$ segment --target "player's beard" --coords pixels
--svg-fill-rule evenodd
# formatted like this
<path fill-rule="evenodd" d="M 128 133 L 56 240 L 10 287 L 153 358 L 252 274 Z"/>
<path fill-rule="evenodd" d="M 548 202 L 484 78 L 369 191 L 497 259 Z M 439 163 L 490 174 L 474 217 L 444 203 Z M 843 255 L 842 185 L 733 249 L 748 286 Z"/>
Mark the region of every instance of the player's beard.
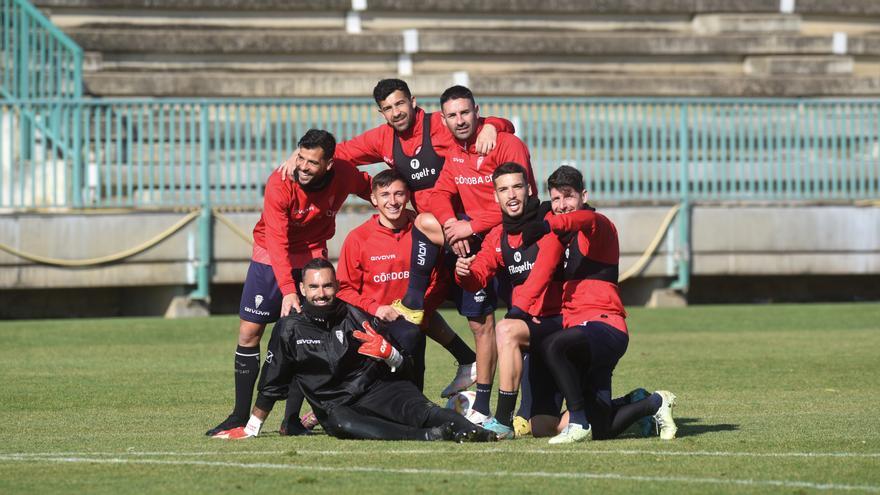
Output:
<path fill-rule="evenodd" d="M 329 327 L 334 325 L 340 321 L 345 317 L 347 310 L 345 302 L 335 297 L 328 305 L 314 305 L 307 298 L 304 301 L 303 311 L 310 319 L 317 322 L 324 323 Z"/>

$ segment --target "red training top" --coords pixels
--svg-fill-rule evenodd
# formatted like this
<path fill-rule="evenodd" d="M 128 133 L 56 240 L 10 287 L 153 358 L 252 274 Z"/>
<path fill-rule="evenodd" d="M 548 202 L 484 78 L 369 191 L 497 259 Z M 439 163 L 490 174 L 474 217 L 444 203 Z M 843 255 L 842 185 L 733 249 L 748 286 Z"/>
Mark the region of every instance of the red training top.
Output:
<path fill-rule="evenodd" d="M 363 133 L 349 140 L 337 144 L 335 157 L 357 165 L 371 164 L 383 161 L 391 167 L 394 168 L 393 149 L 395 135 L 400 138 L 402 151 L 411 156 L 417 154 L 422 145 L 425 112 L 417 106 L 412 127 L 403 133 L 398 133 L 389 124 L 384 124 Z M 459 147 L 456 139 L 445 123 L 440 112 L 432 112 L 430 119 L 430 136 L 435 152 L 442 157 L 446 157 L 452 149 Z M 494 117 L 480 118 L 481 123 L 492 124 L 499 133 L 499 142 L 502 133 L 514 133 L 515 129 L 512 123 L 505 119 Z M 430 203 L 430 199 L 433 189 L 424 189 L 413 193 L 413 206 L 420 210 Z"/>
<path fill-rule="evenodd" d="M 317 191 L 307 191 L 295 180 L 282 180 L 281 174 L 273 172 L 267 182 L 264 195 L 264 205 L 261 217 L 253 231 L 254 241 L 252 261 L 271 265 L 282 294 L 287 295 L 298 291 L 291 273 L 294 267 L 300 268 L 313 257 L 326 257 L 326 241 L 335 235 L 335 216 L 350 193 L 368 200 L 371 192 L 370 176 L 343 162 L 336 162 L 331 170 L 335 174 L 327 186 Z"/>
<path fill-rule="evenodd" d="M 528 175 L 527 180 L 535 194 L 537 188 L 531 166 L 529 152 L 525 144 L 515 135 L 507 133 L 499 134 L 495 148 L 486 156 L 479 155 L 474 148 L 474 142 L 483 125 L 479 125 L 477 131 L 472 138 L 465 143 L 460 142 L 448 152 L 444 166 L 435 185 L 433 198 L 429 209 L 442 225 L 450 219 L 454 219 L 461 208 L 471 219 L 471 227 L 476 234 L 486 233 L 501 222 L 501 211 L 495 199 L 492 174 L 497 167 L 506 162 L 515 162 L 525 167 Z M 459 198 L 461 203 L 460 209 L 453 203 L 453 198 Z"/>
<path fill-rule="evenodd" d="M 404 229 L 396 230 L 380 225 L 378 213 L 355 229 L 346 237 L 341 248 L 337 270 L 337 275 L 339 282 L 339 298 L 374 315 L 379 306 L 390 304 L 393 300 L 402 298 L 406 293 L 409 280 L 412 239 L 412 229 L 415 212 L 406 210 L 409 221 Z M 431 275 L 431 281 L 427 290 L 425 300 L 426 313 L 433 311 L 444 301 L 448 288 L 448 277 L 445 271 L 435 268 Z"/>
<path fill-rule="evenodd" d="M 480 249 L 470 266 L 470 276 L 462 277 L 456 274 L 455 279 L 458 284 L 466 290 L 473 292 L 483 289 L 500 268 L 506 268 L 501 247 L 503 227 L 499 225 L 493 228 L 485 238 Z M 551 279 L 536 298 L 532 299 L 529 306 L 520 307 L 531 315 L 540 316 L 552 316 L 560 314 L 562 297 L 562 282 Z M 522 234 L 508 234 L 507 241 L 510 247 L 515 249 L 522 245 Z M 537 242 L 538 252 L 548 243 L 552 241 L 548 235 Z M 514 297 L 521 289 L 524 285 L 514 285 L 513 290 Z M 527 270 L 531 269 L 526 265 Z"/>
<path fill-rule="evenodd" d="M 545 286 L 551 281 L 560 261 L 564 261 L 563 270 L 564 278 L 562 304 L 563 323 L 566 328 L 584 324 L 589 321 L 599 321 L 609 324 L 622 331 L 627 332 L 625 320 L 626 313 L 619 296 L 617 281 L 617 266 L 619 262 L 619 252 L 618 235 L 614 224 L 602 214 L 589 210 L 580 210 L 563 215 L 549 215 L 545 218 L 555 234 L 544 235 L 544 241 L 530 275 L 522 290 L 513 294 L 512 304 L 525 310 L 538 297 Z M 562 239 L 572 238 L 564 246 Z M 613 283 L 608 275 L 613 275 Z M 576 233 L 573 237 L 567 233 Z"/>

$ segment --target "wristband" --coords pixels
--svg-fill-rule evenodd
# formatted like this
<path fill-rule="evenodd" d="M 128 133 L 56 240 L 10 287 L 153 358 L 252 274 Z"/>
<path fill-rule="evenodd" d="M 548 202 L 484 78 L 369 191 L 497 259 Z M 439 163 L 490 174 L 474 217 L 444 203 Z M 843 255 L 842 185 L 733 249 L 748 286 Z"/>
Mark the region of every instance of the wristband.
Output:
<path fill-rule="evenodd" d="M 391 355 L 387 358 L 384 359 L 385 363 L 390 367 L 392 372 L 395 372 L 397 368 L 403 364 L 403 357 L 396 348 L 392 347 Z"/>
<path fill-rule="evenodd" d="M 255 437 L 259 435 L 263 422 L 264 421 L 252 414 L 249 419 L 244 429 L 247 434 Z"/>

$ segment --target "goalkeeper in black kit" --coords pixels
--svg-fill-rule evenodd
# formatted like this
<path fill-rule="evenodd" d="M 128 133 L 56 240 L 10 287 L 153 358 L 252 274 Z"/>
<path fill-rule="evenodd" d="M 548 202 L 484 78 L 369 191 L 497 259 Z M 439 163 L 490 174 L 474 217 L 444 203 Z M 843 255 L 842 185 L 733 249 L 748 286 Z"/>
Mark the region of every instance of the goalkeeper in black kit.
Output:
<path fill-rule="evenodd" d="M 412 382 L 410 374 L 411 359 L 393 346 L 394 335 L 420 330 L 401 318 L 376 332 L 377 319 L 335 297 L 338 285 L 333 265 L 324 259 L 313 259 L 303 267 L 300 288 L 304 298 L 303 311 L 280 320 L 273 329 L 259 383 L 259 393 L 247 425 L 221 432 L 217 438 L 239 439 L 258 436 L 263 423 L 277 401 L 285 400 L 292 380 L 296 380 L 326 433 L 337 438 L 384 440 L 414 440 L 495 441 L 496 435 L 475 425 L 456 412 L 438 406 L 425 397 Z"/>

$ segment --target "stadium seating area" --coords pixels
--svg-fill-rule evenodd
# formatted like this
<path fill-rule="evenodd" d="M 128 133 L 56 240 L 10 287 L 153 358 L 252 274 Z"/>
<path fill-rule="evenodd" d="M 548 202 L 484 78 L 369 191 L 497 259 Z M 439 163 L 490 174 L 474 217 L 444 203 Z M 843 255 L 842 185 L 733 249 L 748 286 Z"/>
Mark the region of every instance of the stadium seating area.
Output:
<path fill-rule="evenodd" d="M 302 0 L 36 0 L 35 4 L 87 51 L 86 84 L 90 94 L 104 96 L 234 96 L 257 97 L 316 96 L 362 96 L 379 78 L 400 73 L 418 94 L 436 94 L 455 82 L 469 84 L 478 95 L 614 96 L 619 95 L 712 96 L 849 96 L 880 94 L 880 2 L 869 0 L 828 1 L 824 0 L 624 0 L 466 1 L 340 0 L 313 2 Z"/>

